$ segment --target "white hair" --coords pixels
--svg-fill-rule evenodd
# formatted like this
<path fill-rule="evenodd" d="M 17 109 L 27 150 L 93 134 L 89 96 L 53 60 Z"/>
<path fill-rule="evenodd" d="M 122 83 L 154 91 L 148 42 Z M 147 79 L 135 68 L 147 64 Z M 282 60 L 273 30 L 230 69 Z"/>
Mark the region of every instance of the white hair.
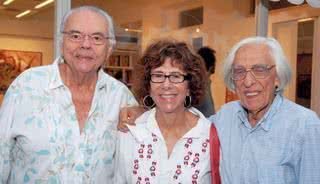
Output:
<path fill-rule="evenodd" d="M 233 46 L 226 59 L 224 65 L 224 81 L 226 85 L 231 91 L 235 91 L 235 86 L 234 82 L 231 77 L 231 73 L 232 67 L 235 57 L 236 54 L 239 49 L 245 45 L 252 44 L 261 44 L 265 45 L 269 48 L 271 57 L 272 57 L 275 63 L 276 72 L 280 82 L 279 86 L 277 86 L 276 92 L 282 92 L 283 90 L 291 80 L 291 74 L 292 72 L 287 60 L 285 56 L 282 48 L 278 41 L 273 38 L 269 38 L 257 36 L 256 37 L 252 37 L 246 38 L 242 40 Z"/>
<path fill-rule="evenodd" d="M 64 16 L 61 23 L 60 28 L 60 33 L 62 33 L 64 31 L 66 23 L 68 19 L 73 13 L 85 10 L 91 11 L 96 13 L 102 16 L 105 20 L 107 24 L 108 30 L 106 30 L 107 35 L 108 35 L 111 47 L 114 47 L 116 43 L 115 36 L 113 21 L 110 15 L 105 11 L 97 7 L 93 6 L 79 6 L 81 7 L 74 8 L 67 12 Z M 62 44 L 62 41 L 61 42 Z"/>

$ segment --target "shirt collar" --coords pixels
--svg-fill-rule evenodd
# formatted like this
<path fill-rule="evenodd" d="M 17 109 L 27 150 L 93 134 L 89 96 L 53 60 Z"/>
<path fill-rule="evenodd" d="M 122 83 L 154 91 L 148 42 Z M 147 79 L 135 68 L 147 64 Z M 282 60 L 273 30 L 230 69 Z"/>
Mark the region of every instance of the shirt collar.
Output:
<path fill-rule="evenodd" d="M 49 84 L 49 90 L 50 90 L 64 86 L 64 84 L 62 80 L 61 75 L 59 68 L 59 64 L 61 64 L 65 62 L 63 58 L 59 57 L 60 58 L 55 59 L 52 65 L 53 65 L 52 77 Z M 99 69 L 98 74 L 97 89 L 99 89 L 100 90 L 105 88 L 107 84 L 108 77 L 110 77 L 110 76 L 106 74 L 103 70 L 104 69 Z"/>
<path fill-rule="evenodd" d="M 49 90 L 50 90 L 60 87 L 64 85 L 62 81 L 59 69 L 59 64 L 64 63 L 64 60 L 60 57 L 56 59 L 55 59 L 52 65 L 53 67 L 52 73 L 52 77 L 49 83 Z"/>
<path fill-rule="evenodd" d="M 277 93 L 270 107 L 266 113 L 264 115 L 253 129 L 254 129 L 260 126 L 266 131 L 269 131 L 271 127 L 273 122 L 267 120 L 270 120 L 279 109 L 283 100 L 283 98 L 282 94 L 278 93 Z M 240 120 L 239 123 L 239 127 L 241 124 L 243 125 L 251 128 L 251 125 L 250 125 L 248 120 L 247 113 L 243 107 L 241 105 L 239 101 L 238 106 L 239 104 L 238 116 Z"/>
<path fill-rule="evenodd" d="M 128 125 L 128 127 L 131 133 L 135 138 L 137 141 L 142 142 L 146 139 L 149 139 L 152 133 L 153 134 L 163 140 L 164 140 L 157 122 L 155 118 L 156 108 L 154 108 L 145 114 L 148 117 L 145 119 L 145 123 L 139 122 L 139 118 L 140 119 L 139 117 L 136 122 L 136 126 L 132 126 Z M 207 131 L 209 127 L 205 127 L 210 124 L 208 121 L 201 112 L 196 109 L 192 107 L 193 108 L 189 108 L 189 111 L 197 116 L 199 116 L 199 119 L 195 127 L 194 127 L 190 130 L 182 137 L 183 139 L 194 138 L 199 138 L 203 136 L 207 136 Z"/>

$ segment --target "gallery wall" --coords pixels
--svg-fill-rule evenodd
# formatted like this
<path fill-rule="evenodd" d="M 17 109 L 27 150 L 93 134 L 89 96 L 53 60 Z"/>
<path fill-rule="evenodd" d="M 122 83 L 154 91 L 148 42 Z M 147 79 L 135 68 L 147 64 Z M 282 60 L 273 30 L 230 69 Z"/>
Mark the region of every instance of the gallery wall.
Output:
<path fill-rule="evenodd" d="M 255 35 L 255 19 L 254 15 L 250 10 L 250 0 L 245 0 L 241 1 L 235 0 L 226 1 L 216 0 L 210 0 L 188 1 L 180 0 L 172 1 L 168 0 L 158 1 L 152 1 L 137 0 L 126 3 L 117 3 L 114 1 L 96 1 L 96 5 L 108 10 L 113 17 L 117 28 L 125 24 L 130 25 L 130 22 L 134 22 L 141 21 L 141 45 L 142 50 L 153 40 L 168 37 L 185 41 L 191 45 L 193 38 L 202 37 L 204 46 L 209 46 L 216 50 L 217 61 L 216 74 L 211 76 L 212 82 L 212 90 L 217 110 L 225 103 L 225 99 L 226 89 L 223 82 L 222 71 L 223 60 L 232 46 L 242 38 Z M 43 64 L 48 64 L 52 62 L 53 58 L 53 45 L 52 41 L 53 29 L 53 21 L 42 21 L 38 20 L 34 21 L 28 20 L 24 21 L 0 20 L 0 49 L 26 50 L 31 51 L 38 51 L 43 53 Z M 272 11 L 269 16 L 269 35 L 272 35 L 273 25 L 280 23 L 299 19 L 311 16 L 316 17 L 320 15 L 320 10 L 311 8 L 307 5 L 300 7 L 293 7 L 281 10 Z M 204 6 L 204 16 L 203 23 L 200 27 L 200 32 L 195 32 L 196 27 L 178 28 L 178 12 L 200 6 Z M 293 95 L 293 91 L 288 95 Z"/>

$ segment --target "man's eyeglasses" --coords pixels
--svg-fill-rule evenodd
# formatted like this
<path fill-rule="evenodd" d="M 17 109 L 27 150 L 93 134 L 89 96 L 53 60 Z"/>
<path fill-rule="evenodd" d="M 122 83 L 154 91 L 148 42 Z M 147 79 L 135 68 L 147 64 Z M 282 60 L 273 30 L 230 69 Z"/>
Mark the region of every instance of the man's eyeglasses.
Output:
<path fill-rule="evenodd" d="M 151 82 L 156 83 L 161 83 L 165 82 L 166 78 L 168 78 L 171 83 L 181 83 L 185 81 L 186 80 L 190 80 L 191 78 L 191 76 L 189 75 L 185 75 L 177 73 L 175 73 L 167 75 L 160 73 L 153 73 L 155 74 L 151 74 Z"/>
<path fill-rule="evenodd" d="M 102 34 L 98 33 L 90 34 L 86 34 L 76 31 L 71 31 L 67 32 L 61 32 L 66 35 L 68 40 L 69 40 L 76 43 L 80 43 L 84 41 L 87 35 L 91 43 L 92 43 L 96 45 L 102 45 L 106 43 L 107 39 L 110 39 L 110 37 L 107 37 Z"/>
<path fill-rule="evenodd" d="M 258 65 L 254 65 L 250 68 L 246 69 L 245 67 L 239 66 L 235 66 L 232 68 L 231 75 L 232 73 L 231 78 L 234 80 L 241 80 L 245 78 L 248 72 L 251 72 L 256 79 L 263 79 L 270 75 L 270 70 L 274 67 L 276 66 L 274 65 L 273 65 L 257 64 Z"/>

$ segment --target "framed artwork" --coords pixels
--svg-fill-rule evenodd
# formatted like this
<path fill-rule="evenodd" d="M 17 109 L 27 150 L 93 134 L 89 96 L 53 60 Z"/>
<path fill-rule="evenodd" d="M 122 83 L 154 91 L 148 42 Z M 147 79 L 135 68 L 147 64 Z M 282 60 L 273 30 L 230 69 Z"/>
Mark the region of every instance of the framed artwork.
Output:
<path fill-rule="evenodd" d="M 42 63 L 42 53 L 40 52 L 22 51 L 10 50 L 6 50 L 0 49 L 0 95 L 4 94 L 11 83 L 20 73 L 29 68 L 36 66 L 40 66 Z"/>

